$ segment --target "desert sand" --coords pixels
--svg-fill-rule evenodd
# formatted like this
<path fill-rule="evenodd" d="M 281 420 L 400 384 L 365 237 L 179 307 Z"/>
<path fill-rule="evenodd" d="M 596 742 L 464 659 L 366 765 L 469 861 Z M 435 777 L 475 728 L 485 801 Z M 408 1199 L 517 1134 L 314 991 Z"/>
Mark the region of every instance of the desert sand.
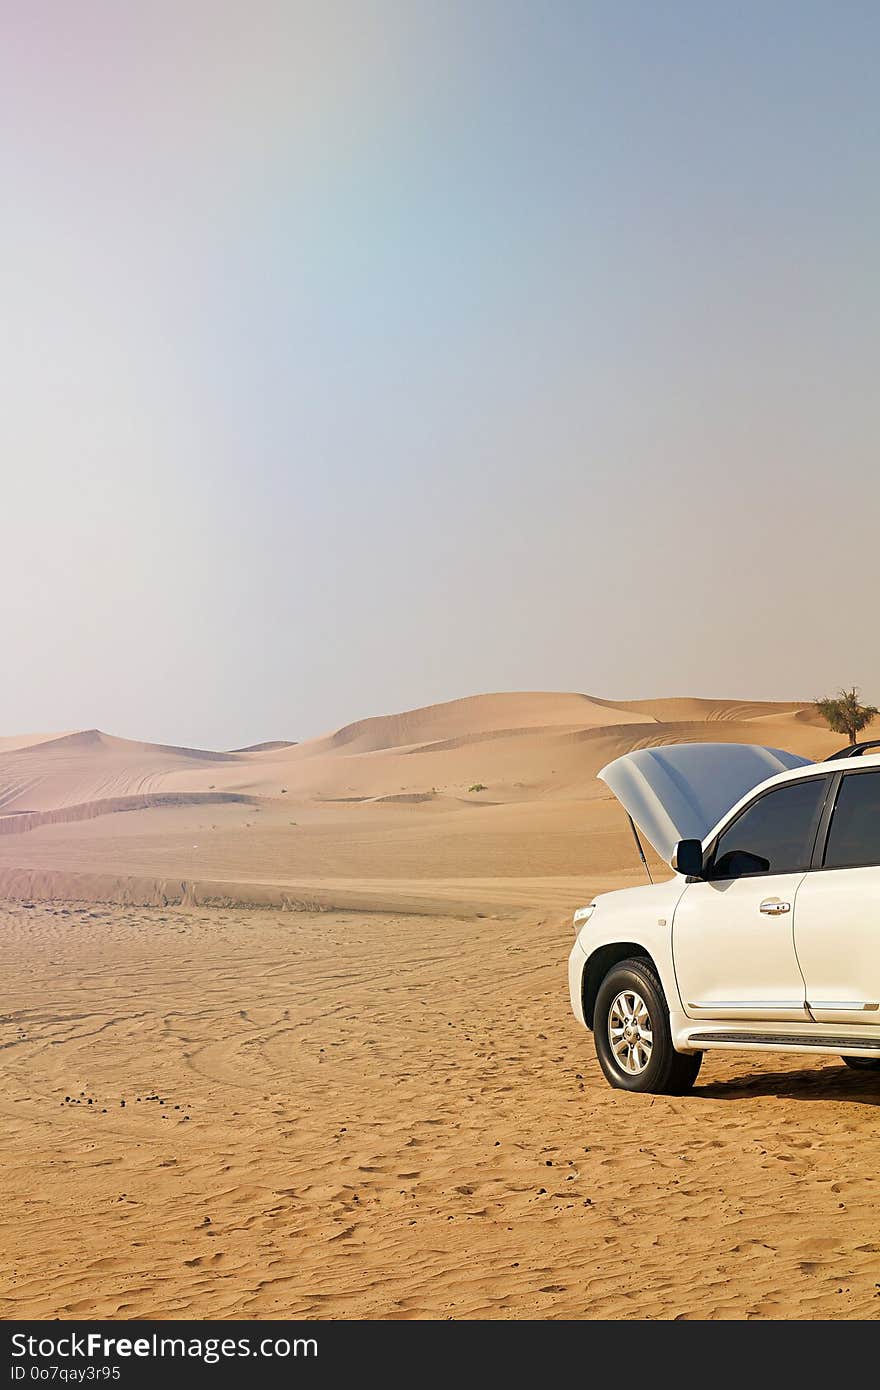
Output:
<path fill-rule="evenodd" d="M 93 730 L 0 739 L 0 913 L 5 971 L 0 1020 L 0 1105 L 3 1111 L 0 1312 L 4 1317 L 877 1317 L 880 1300 L 880 1203 L 875 1188 L 880 1077 L 849 1072 L 837 1060 L 709 1053 L 693 1095 L 675 1099 L 628 1096 L 605 1086 L 588 1036 L 569 1015 L 565 976 L 572 909 L 600 889 L 642 881 L 626 818 L 594 773 L 632 746 L 699 739 L 768 743 L 820 758 L 839 745 L 804 705 L 693 700 L 610 702 L 571 693 L 487 695 L 355 724 L 318 739 L 218 752 L 137 743 Z"/>

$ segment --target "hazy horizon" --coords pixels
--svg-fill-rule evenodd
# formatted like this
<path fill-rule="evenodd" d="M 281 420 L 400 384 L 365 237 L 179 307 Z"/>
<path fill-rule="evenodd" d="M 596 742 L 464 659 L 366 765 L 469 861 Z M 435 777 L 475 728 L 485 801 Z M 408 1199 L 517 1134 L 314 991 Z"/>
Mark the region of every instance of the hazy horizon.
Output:
<path fill-rule="evenodd" d="M 350 725 L 373 718 L 410 713 L 422 708 L 470 699 L 487 699 L 506 694 L 568 694 L 583 695 L 588 699 L 607 700 L 617 704 L 660 702 L 669 699 L 693 699 L 717 702 L 777 703 L 800 706 L 812 703 L 815 697 L 791 698 L 740 693 L 735 695 L 703 691 L 677 692 L 651 691 L 619 696 L 612 696 L 600 691 L 519 689 L 465 692 L 428 701 L 425 705 L 356 712 L 332 725 L 297 736 L 295 732 L 266 732 L 265 738 L 251 738 L 241 743 L 209 743 L 195 739 L 186 740 L 172 737 L 147 737 L 140 731 L 88 724 L 48 728 L 3 730 L 0 739 L 30 734 L 43 735 L 48 733 L 62 735 L 97 730 L 101 733 L 120 738 L 179 747 L 195 747 L 215 751 L 238 751 L 272 741 L 306 742 Z M 859 738 L 873 737 L 873 724 Z M 837 694 L 836 687 L 825 693 Z M 880 731 L 880 716 L 876 724 Z"/>
<path fill-rule="evenodd" d="M 880 487 L 876 455 L 880 97 L 875 76 L 880 10 L 857 2 L 737 6 L 481 3 L 181 3 L 122 9 L 103 0 L 72 9 L 50 2 L 5 7 L 0 63 L 4 299 L 2 439 L 5 561 L 0 734 L 95 727 L 130 738 L 217 748 L 309 737 L 361 718 L 497 690 L 575 690 L 615 700 L 670 695 L 806 701 L 853 682 L 880 705 L 875 536 Z"/>

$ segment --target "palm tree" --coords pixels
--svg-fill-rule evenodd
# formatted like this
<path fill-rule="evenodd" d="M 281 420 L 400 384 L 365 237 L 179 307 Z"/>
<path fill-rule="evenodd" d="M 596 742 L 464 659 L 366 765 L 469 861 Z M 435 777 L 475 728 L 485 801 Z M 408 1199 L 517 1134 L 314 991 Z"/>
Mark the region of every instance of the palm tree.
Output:
<path fill-rule="evenodd" d="M 855 744 L 857 735 L 866 728 L 878 713 L 877 707 L 861 704 L 859 699 L 860 691 L 856 686 L 848 690 L 841 689 L 836 697 L 828 697 L 816 700 L 814 706 L 832 732 L 849 737 L 851 745 Z"/>

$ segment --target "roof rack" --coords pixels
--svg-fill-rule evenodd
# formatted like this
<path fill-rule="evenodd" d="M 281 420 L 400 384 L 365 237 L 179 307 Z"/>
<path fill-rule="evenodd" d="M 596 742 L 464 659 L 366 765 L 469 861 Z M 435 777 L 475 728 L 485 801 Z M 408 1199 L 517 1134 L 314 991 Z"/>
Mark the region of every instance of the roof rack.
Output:
<path fill-rule="evenodd" d="M 880 748 L 880 739 L 849 745 L 829 756 L 825 761 L 829 761 L 840 760 L 860 756 L 870 749 L 876 748 Z"/>

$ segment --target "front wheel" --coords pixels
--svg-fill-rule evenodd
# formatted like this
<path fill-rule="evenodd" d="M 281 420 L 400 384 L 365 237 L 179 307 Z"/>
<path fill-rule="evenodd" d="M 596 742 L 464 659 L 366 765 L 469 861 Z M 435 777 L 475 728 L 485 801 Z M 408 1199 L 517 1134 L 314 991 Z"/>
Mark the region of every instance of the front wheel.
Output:
<path fill-rule="evenodd" d="M 604 1075 L 612 1086 L 630 1091 L 657 1094 L 683 1094 L 693 1085 L 701 1066 L 702 1053 L 684 1054 L 675 1051 L 671 1038 L 668 1007 L 661 983 L 651 962 L 641 958 L 632 958 L 614 966 L 602 982 L 597 995 L 593 1022 L 596 1051 Z"/>
<path fill-rule="evenodd" d="M 880 1059 L 850 1056 L 844 1056 L 841 1059 L 847 1067 L 858 1070 L 867 1070 L 871 1071 L 880 1070 Z"/>

